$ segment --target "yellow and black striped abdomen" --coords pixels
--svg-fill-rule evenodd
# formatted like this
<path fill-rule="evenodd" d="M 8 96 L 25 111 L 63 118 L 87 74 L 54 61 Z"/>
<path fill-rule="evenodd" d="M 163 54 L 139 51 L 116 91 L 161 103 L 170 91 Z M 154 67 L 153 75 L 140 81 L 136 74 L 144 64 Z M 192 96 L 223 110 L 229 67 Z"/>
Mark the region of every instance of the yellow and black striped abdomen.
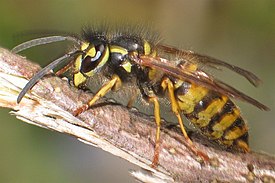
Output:
<path fill-rule="evenodd" d="M 231 148 L 240 151 L 245 152 L 249 152 L 248 139 L 248 128 L 246 123 L 241 116 L 239 108 L 226 96 L 221 94 L 217 92 L 191 83 L 185 82 L 180 81 L 181 84 L 176 87 L 175 91 L 175 95 L 177 99 L 178 103 L 180 109 L 184 114 L 196 127 L 200 129 L 202 133 L 211 139 L 216 141 L 227 148 Z"/>

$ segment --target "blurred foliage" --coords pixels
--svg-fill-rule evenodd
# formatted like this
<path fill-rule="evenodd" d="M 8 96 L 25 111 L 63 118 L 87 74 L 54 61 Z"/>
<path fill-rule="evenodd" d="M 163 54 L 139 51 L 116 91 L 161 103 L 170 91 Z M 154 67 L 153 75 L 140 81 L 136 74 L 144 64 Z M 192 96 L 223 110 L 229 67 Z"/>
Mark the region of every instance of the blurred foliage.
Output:
<path fill-rule="evenodd" d="M 129 1 L 125 0 L 113 1 L 85 0 L 81 1 L 73 0 L 23 1 L 3 0 L 0 7 L 0 43 L 2 47 L 10 48 L 24 41 L 46 33 L 59 32 L 79 33 L 82 27 L 95 21 L 101 21 L 105 19 L 118 19 L 136 22 L 141 21 L 151 22 L 162 35 L 166 43 L 187 49 L 191 49 L 201 53 L 208 54 L 227 61 L 232 64 L 238 65 L 254 72 L 263 79 L 264 83 L 260 88 L 255 89 L 238 76 L 227 72 L 218 75 L 222 78 L 243 91 L 265 103 L 271 108 L 271 112 L 263 112 L 250 105 L 240 103 L 243 112 L 249 123 L 252 149 L 259 151 L 263 150 L 269 153 L 275 154 L 274 133 L 275 125 L 274 121 L 275 97 L 274 73 L 275 43 L 275 1 L 269 0 L 258 1 L 254 0 L 243 0 L 219 1 L 215 0 L 203 1 L 171 0 L 173 1 L 157 0 L 148 1 L 144 0 Z M 8 114 L 8 110 L 1 109 L 1 130 L 0 182 L 10 183 L 19 182 L 135 182 L 128 174 L 126 170 L 137 168 L 100 150 L 89 147 L 67 136 L 22 123 Z M 65 44 L 53 44 L 29 50 L 21 54 L 44 65 L 66 51 Z"/>

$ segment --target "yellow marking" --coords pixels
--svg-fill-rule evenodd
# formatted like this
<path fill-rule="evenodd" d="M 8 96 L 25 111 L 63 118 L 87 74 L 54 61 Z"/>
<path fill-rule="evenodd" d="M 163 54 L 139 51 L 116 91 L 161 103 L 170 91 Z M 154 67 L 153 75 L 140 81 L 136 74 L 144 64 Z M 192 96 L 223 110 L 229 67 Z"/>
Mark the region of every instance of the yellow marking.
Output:
<path fill-rule="evenodd" d="M 233 144 L 233 140 L 222 140 L 222 144 L 229 147 L 230 146 Z"/>
<path fill-rule="evenodd" d="M 184 81 L 177 79 L 174 85 L 175 89 L 179 88 L 180 87 L 181 87 L 184 82 Z"/>
<path fill-rule="evenodd" d="M 86 77 L 82 74 L 79 72 L 74 74 L 74 79 L 73 77 L 74 81 L 73 79 L 74 86 L 78 87 L 79 85 L 84 83 L 86 81 Z"/>
<path fill-rule="evenodd" d="M 224 132 L 222 131 L 215 131 L 210 134 L 211 138 L 216 139 L 220 138 L 220 136 L 221 138 Z"/>
<path fill-rule="evenodd" d="M 191 71 L 196 71 L 197 69 L 197 65 L 195 64 L 192 64 L 188 65 L 188 70 Z"/>
<path fill-rule="evenodd" d="M 81 57 L 82 59 L 82 55 L 80 55 L 78 56 L 77 57 L 74 64 L 74 72 L 79 72 L 80 70 L 81 65 L 82 61 Z"/>
<path fill-rule="evenodd" d="M 110 81 L 102 86 L 102 87 L 88 103 L 88 106 L 92 106 L 96 101 L 102 97 L 104 97 L 113 87 L 119 79 L 119 77 L 115 75 L 114 75 Z"/>
<path fill-rule="evenodd" d="M 215 131 L 222 131 L 226 130 L 229 126 L 231 126 L 240 115 L 240 111 L 236 108 L 232 111 L 234 112 L 229 114 L 224 115 L 222 119 L 211 128 Z"/>
<path fill-rule="evenodd" d="M 74 64 L 74 72 L 78 74 L 77 72 L 79 72 L 81 67 L 82 61 L 82 55 L 81 55 L 77 56 L 77 57 Z M 96 53 L 95 52 L 95 47 L 93 47 L 89 49 L 85 56 L 86 57 L 87 55 L 93 57 L 94 57 Z M 81 47 L 81 51 L 83 47 L 85 49 L 83 50 L 88 49 L 86 48 L 90 45 L 87 43 L 83 43 Z M 82 80 L 84 79 L 79 79 Z"/>
<path fill-rule="evenodd" d="M 87 55 L 93 57 L 95 56 L 96 52 L 94 45 L 93 47 L 92 45 L 88 51 L 86 51 L 86 50 L 90 45 L 90 43 L 88 42 L 83 42 L 81 45 L 81 51 L 84 51 L 85 49 L 86 52 L 85 58 L 86 56 Z"/>
<path fill-rule="evenodd" d="M 85 56 L 86 57 L 87 56 L 94 57 L 96 54 L 96 50 L 94 46 L 90 48 L 87 52 Z"/>
<path fill-rule="evenodd" d="M 119 53 L 123 55 L 127 55 L 128 53 L 127 49 L 124 48 L 119 46 L 113 45 L 111 45 L 110 48 L 110 52 L 113 53 Z"/>
<path fill-rule="evenodd" d="M 211 102 L 206 109 L 198 113 L 198 117 L 199 119 L 195 122 L 197 126 L 201 127 L 199 128 L 207 126 L 211 120 L 211 118 L 221 110 L 226 103 L 228 99 L 226 96 L 222 96 L 222 99 L 216 99 Z M 227 123 L 230 118 L 230 114 L 229 117 L 225 117 L 224 119 L 225 120 L 221 122 L 221 126 L 226 124 Z M 223 130 L 218 130 L 219 125 L 216 126 L 217 130 L 214 131 L 221 131 Z"/>
<path fill-rule="evenodd" d="M 145 40 L 144 43 L 144 55 L 149 55 L 151 52 L 151 47 L 149 43 Z"/>
<path fill-rule="evenodd" d="M 160 72 L 155 69 L 150 69 L 148 75 L 149 79 L 151 80 L 155 79 L 155 74 L 156 76 L 157 72 Z"/>
<path fill-rule="evenodd" d="M 85 73 L 86 76 L 91 77 L 95 74 L 98 70 L 99 69 L 108 61 L 110 55 L 109 54 L 109 49 L 107 46 L 106 48 L 102 54 L 103 54 L 100 59 L 101 59 L 100 62 L 95 69 L 90 71 L 91 72 Z"/>
<path fill-rule="evenodd" d="M 181 69 L 187 71 L 185 70 L 192 72 L 197 70 L 198 66 L 199 65 L 188 62 L 183 62 L 185 63 L 181 63 L 180 66 Z"/>
<path fill-rule="evenodd" d="M 242 140 L 237 140 L 237 145 L 245 152 L 249 152 L 250 150 L 250 149 L 247 143 Z"/>
<path fill-rule="evenodd" d="M 248 130 L 247 126 L 244 124 L 244 126 L 240 127 L 235 127 L 229 131 L 225 134 L 224 138 L 228 140 L 233 140 L 238 138 L 245 134 Z"/>
<path fill-rule="evenodd" d="M 150 52 L 152 53 L 150 55 L 153 57 L 157 57 L 157 52 L 158 51 L 154 50 Z"/>
<path fill-rule="evenodd" d="M 104 64 L 108 61 L 109 57 L 109 47 L 106 47 L 105 52 L 102 54 L 104 54 L 102 59 L 98 66 L 98 67 L 102 67 L 104 65 L 106 65 Z"/>
<path fill-rule="evenodd" d="M 81 55 L 77 56 L 77 57 L 74 64 L 74 71 L 73 82 L 74 86 L 79 87 L 79 85 L 80 85 L 86 81 L 86 77 L 81 73 L 80 74 L 80 70 L 82 59 L 81 60 L 82 56 L 83 55 Z"/>
<path fill-rule="evenodd" d="M 83 42 L 81 45 L 81 50 L 83 51 L 89 47 L 90 43 L 88 42 Z"/>
<path fill-rule="evenodd" d="M 184 61 L 180 63 L 179 66 L 183 71 L 187 71 L 192 72 L 196 71 L 198 69 L 198 65 L 193 63 L 188 62 L 184 62 Z"/>
<path fill-rule="evenodd" d="M 124 68 L 125 72 L 126 70 L 129 74 L 131 71 L 132 64 L 128 61 L 125 61 L 120 65 Z"/>
<path fill-rule="evenodd" d="M 182 111 L 184 111 L 185 114 L 188 114 L 194 111 L 194 107 L 196 106 L 198 102 L 202 100 L 204 96 L 206 96 L 208 92 L 208 89 L 203 87 L 197 86 L 193 84 L 191 84 L 191 86 L 188 90 L 188 92 L 184 95 L 180 95 L 176 96 L 178 97 L 180 101 L 178 101 L 179 106 Z"/>

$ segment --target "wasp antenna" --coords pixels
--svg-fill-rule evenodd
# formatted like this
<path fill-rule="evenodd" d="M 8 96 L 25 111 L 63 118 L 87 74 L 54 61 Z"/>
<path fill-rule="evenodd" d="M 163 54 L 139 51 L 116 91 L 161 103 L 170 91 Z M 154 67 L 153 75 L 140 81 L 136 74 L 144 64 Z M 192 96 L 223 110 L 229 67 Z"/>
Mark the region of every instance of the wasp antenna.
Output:
<path fill-rule="evenodd" d="M 21 91 L 18 96 L 17 101 L 17 103 L 21 103 L 20 102 L 24 96 L 35 84 L 38 81 L 44 76 L 51 70 L 53 69 L 60 64 L 64 64 L 62 63 L 69 60 L 67 59 L 70 58 L 80 53 L 78 50 L 73 52 L 65 54 L 65 55 L 55 60 L 45 67 L 41 69 L 38 73 L 34 75 Z M 70 59 L 69 61 L 71 61 Z"/>
<path fill-rule="evenodd" d="M 81 42 L 80 40 L 74 37 L 68 36 L 50 36 L 48 37 L 44 37 L 31 40 L 18 45 L 12 49 L 13 54 L 14 53 L 17 53 L 27 49 L 35 46 L 47 44 L 55 42 L 65 41 L 66 40 L 74 42 L 78 44 L 82 43 Z"/>

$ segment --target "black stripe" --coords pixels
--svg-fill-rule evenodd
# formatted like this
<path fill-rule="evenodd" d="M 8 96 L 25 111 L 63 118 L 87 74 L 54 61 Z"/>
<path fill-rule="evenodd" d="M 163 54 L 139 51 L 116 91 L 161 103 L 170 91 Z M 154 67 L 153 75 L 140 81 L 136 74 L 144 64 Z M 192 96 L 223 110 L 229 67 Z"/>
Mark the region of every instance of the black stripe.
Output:
<path fill-rule="evenodd" d="M 187 82 L 183 82 L 181 86 L 174 91 L 174 93 L 178 100 L 182 102 L 184 102 L 186 101 L 182 101 L 178 96 L 183 96 L 188 93 L 188 92 L 191 87 L 193 85 Z M 175 81 L 170 78 L 174 83 L 175 86 Z"/>
<path fill-rule="evenodd" d="M 208 92 L 195 106 L 193 112 L 189 113 L 191 114 L 186 114 L 186 117 L 190 119 L 194 119 L 197 120 L 199 119 L 198 114 L 199 113 L 205 110 L 206 110 L 206 109 L 212 102 L 214 100 L 218 98 L 220 98 L 220 94 L 216 93 L 218 92 L 212 91 L 208 91 Z"/>
<path fill-rule="evenodd" d="M 231 123 L 233 124 L 225 130 L 224 133 L 223 137 L 227 135 L 227 133 L 231 131 L 235 128 L 236 128 L 236 127 L 241 129 L 246 126 L 246 124 L 240 115 L 234 122 L 235 123 Z M 235 139 L 234 140 L 238 139 L 243 136 L 243 135 L 239 137 L 238 137 Z"/>
<path fill-rule="evenodd" d="M 194 108 L 194 113 L 198 113 L 197 114 L 202 111 L 206 110 L 207 107 L 216 99 L 217 99 L 221 98 L 220 94 L 217 94 L 219 93 L 213 91 L 209 91 L 204 97 L 201 101 L 198 102 Z"/>
<path fill-rule="evenodd" d="M 237 141 L 237 140 L 241 140 L 245 142 L 246 142 L 247 145 L 249 145 L 249 135 L 247 131 L 245 134 L 240 137 L 236 140 L 234 141 L 234 145 Z"/>

